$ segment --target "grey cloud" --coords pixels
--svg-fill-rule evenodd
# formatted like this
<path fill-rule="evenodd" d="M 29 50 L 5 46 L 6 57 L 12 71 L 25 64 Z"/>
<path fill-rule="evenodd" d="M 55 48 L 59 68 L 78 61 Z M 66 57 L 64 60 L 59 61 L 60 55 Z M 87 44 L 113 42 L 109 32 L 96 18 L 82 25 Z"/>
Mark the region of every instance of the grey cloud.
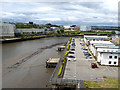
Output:
<path fill-rule="evenodd" d="M 114 12 L 113 10 L 111 13 L 111 11 L 104 8 L 103 7 L 102 3 L 93 3 L 89 2 L 85 3 L 81 2 L 65 2 L 52 2 L 48 3 L 12 3 L 9 5 L 6 4 L 2 6 L 6 7 L 2 11 L 14 13 L 15 15 L 16 16 L 7 17 L 3 18 L 3 21 L 13 21 L 18 22 L 16 21 L 23 22 L 34 21 L 34 22 L 42 24 L 42 23 L 44 24 L 50 22 L 56 24 L 62 24 L 69 25 L 73 24 L 82 25 L 103 25 L 101 24 L 108 25 L 116 25 L 116 23 L 112 23 L 108 21 L 110 20 L 114 20 L 116 17 L 115 15 L 116 11 Z M 42 7 L 49 7 L 53 9 L 51 9 L 46 11 L 42 11 L 38 9 Z M 46 18 L 58 18 L 61 20 L 44 20 L 42 20 Z M 10 7 L 10 10 L 8 10 L 9 6 L 13 6 L 11 5 L 15 5 L 12 7 Z M 17 8 L 14 7 L 18 6 L 17 7 Z M 106 20 L 106 21 L 104 20 L 105 18 Z M 107 21 L 109 22 L 106 22 Z"/>

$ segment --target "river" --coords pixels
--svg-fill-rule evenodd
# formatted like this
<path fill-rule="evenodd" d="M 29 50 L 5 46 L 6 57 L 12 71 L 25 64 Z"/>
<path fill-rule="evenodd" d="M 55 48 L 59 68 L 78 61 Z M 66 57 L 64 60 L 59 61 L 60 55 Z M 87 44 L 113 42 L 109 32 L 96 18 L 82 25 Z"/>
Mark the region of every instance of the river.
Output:
<path fill-rule="evenodd" d="M 25 41 L 12 43 L 7 43 L 2 45 L 2 52 L 3 70 L 3 88 L 49 88 L 51 87 L 48 81 L 50 81 L 49 80 L 54 69 L 46 69 L 45 67 L 45 63 L 48 58 L 55 57 L 59 57 L 61 56 L 61 52 L 56 51 L 57 47 L 62 43 L 66 43 L 69 39 L 69 37 L 54 37 L 50 38 L 47 38 L 32 40 Z M 32 56 L 24 62 L 19 65 L 18 67 L 12 68 L 8 68 L 8 66 L 15 64 L 15 63 L 24 58 L 27 56 L 31 55 L 32 54 Z M 40 51 L 37 54 L 33 55 L 32 53 L 37 52 L 35 51 Z"/>
<path fill-rule="evenodd" d="M 55 37 L 57 38 L 51 37 L 53 38 L 45 38 L 41 39 L 31 40 L 20 42 L 10 43 L 2 44 L 2 60 L 3 62 L 12 58 L 21 55 L 19 54 L 23 54 L 29 52 L 33 50 L 35 50 L 39 48 L 46 47 L 44 46 L 48 46 L 58 43 L 64 43 L 69 39 L 65 37 Z"/>

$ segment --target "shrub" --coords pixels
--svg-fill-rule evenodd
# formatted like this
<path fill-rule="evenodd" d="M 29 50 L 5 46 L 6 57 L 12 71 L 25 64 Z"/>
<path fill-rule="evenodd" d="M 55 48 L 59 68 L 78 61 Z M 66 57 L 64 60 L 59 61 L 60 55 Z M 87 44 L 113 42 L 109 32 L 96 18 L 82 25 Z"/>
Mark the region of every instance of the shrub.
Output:
<path fill-rule="evenodd" d="M 68 44 L 67 49 L 68 50 L 69 50 L 70 44 Z"/>
<path fill-rule="evenodd" d="M 103 76 L 103 78 L 108 78 L 105 76 Z"/>

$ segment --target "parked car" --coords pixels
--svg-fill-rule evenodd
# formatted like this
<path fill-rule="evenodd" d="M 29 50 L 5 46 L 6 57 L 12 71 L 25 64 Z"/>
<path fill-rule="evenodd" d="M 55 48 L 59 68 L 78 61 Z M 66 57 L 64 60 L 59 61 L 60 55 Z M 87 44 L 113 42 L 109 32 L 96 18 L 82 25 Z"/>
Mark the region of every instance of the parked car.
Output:
<path fill-rule="evenodd" d="M 93 68 L 97 68 L 97 64 L 95 63 L 91 63 L 91 67 Z"/>
<path fill-rule="evenodd" d="M 76 46 L 74 42 L 73 43 L 72 41 L 71 46 Z"/>
<path fill-rule="evenodd" d="M 70 48 L 71 51 L 75 51 L 75 48 Z"/>
<path fill-rule="evenodd" d="M 89 50 L 85 48 L 84 48 L 83 50 Z"/>
<path fill-rule="evenodd" d="M 75 40 L 76 39 L 72 38 L 71 42 L 75 42 Z"/>
<path fill-rule="evenodd" d="M 75 46 L 70 46 L 70 49 L 75 49 Z"/>
<path fill-rule="evenodd" d="M 83 50 L 83 54 L 85 52 L 89 52 L 87 50 Z"/>
<path fill-rule="evenodd" d="M 75 52 L 73 51 L 68 51 L 68 54 L 75 54 Z"/>
<path fill-rule="evenodd" d="M 91 53 L 85 52 L 83 52 L 84 54 L 89 55 Z"/>
<path fill-rule="evenodd" d="M 80 41 L 80 45 L 81 44 L 84 42 Z"/>
<path fill-rule="evenodd" d="M 76 61 L 76 60 L 75 56 L 71 55 L 68 55 L 67 58 L 68 61 Z"/>
<path fill-rule="evenodd" d="M 87 49 L 84 47 L 80 48 L 83 49 Z"/>
<path fill-rule="evenodd" d="M 85 58 L 88 59 L 92 59 L 92 56 L 86 55 Z"/>
<path fill-rule="evenodd" d="M 82 46 L 86 45 L 82 43 L 81 43 Z"/>
<path fill-rule="evenodd" d="M 68 53 L 70 52 L 74 52 L 75 54 L 75 51 L 69 50 Z"/>

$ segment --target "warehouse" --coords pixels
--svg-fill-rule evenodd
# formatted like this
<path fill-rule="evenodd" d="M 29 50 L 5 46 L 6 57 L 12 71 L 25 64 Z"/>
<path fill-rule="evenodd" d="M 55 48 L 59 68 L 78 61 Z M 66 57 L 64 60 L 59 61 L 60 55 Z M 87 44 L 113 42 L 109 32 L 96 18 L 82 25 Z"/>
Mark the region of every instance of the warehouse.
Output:
<path fill-rule="evenodd" d="M 0 32 L 0 36 L 5 37 L 14 37 L 15 25 L 14 24 L 4 23 L 0 23 L 0 27 L 2 30 Z"/>

